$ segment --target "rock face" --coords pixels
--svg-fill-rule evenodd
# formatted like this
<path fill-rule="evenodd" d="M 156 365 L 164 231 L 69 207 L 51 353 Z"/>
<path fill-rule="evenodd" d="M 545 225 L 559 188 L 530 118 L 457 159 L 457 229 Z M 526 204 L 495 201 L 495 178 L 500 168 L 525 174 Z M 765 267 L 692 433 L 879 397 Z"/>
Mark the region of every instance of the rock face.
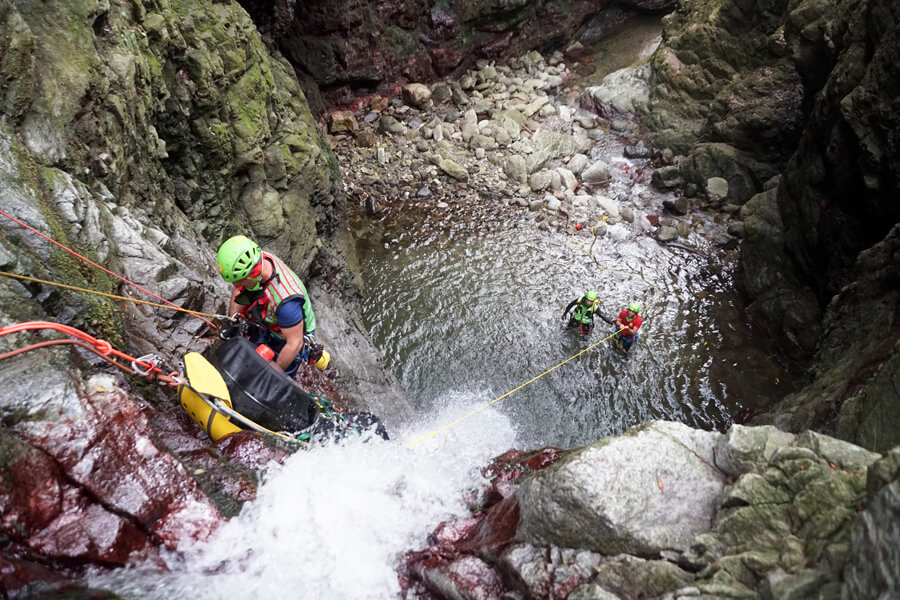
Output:
<path fill-rule="evenodd" d="M 244 6 L 265 35 L 269 36 L 296 68 L 316 111 L 328 104 L 352 102 L 356 96 L 385 91 L 398 82 L 421 82 L 464 71 L 480 58 L 504 61 L 530 50 L 568 38 L 585 22 L 605 9 L 609 3 L 583 0 L 562 3 L 545 0 L 493 0 L 424 2 L 420 1 L 380 0 L 325 2 L 314 0 L 305 2 L 242 0 Z M 637 10 L 666 10 L 675 4 L 670 0 L 634 0 L 623 4 Z"/>
<path fill-rule="evenodd" d="M 693 430 L 676 423 L 654 422 L 612 437 L 521 474 L 508 463 L 489 491 L 479 517 L 442 525 L 432 537 L 432 547 L 407 556 L 412 590 L 426 590 L 439 598 L 500 597 L 504 593 L 526 598 L 797 598 L 840 597 L 846 567 L 847 590 L 861 599 L 870 590 L 896 590 L 896 580 L 887 574 L 896 572 L 896 527 L 876 528 L 875 521 L 896 513 L 897 456 L 879 462 L 880 454 L 810 431 L 797 436 L 769 427 L 734 427 L 724 435 Z M 507 589 L 497 591 L 497 581 L 503 581 Z"/>
<path fill-rule="evenodd" d="M 810 367 L 811 386 L 789 397 L 783 407 L 758 422 L 774 422 L 793 431 L 818 428 L 883 451 L 897 443 L 899 412 L 890 380 L 897 370 L 900 314 L 897 298 L 896 226 L 900 219 L 900 149 L 894 100 L 900 93 L 894 71 L 900 56 L 900 40 L 896 34 L 900 11 L 896 2 L 872 0 L 823 3 L 812 0 L 742 1 L 694 2 L 665 17 L 665 39 L 648 62 L 610 76 L 600 87 L 585 91 L 584 103 L 603 111 L 635 114 L 655 131 L 655 142 L 680 154 L 661 183 L 705 189 L 709 179 L 725 179 L 727 193 L 709 200 L 741 207 L 741 277 L 752 302 L 750 309 L 796 361 Z"/>
<path fill-rule="evenodd" d="M 3 3 L 0 7 L 0 111 L 0 195 L 4 212 L 181 308 L 212 314 L 223 312 L 229 289 L 216 273 L 214 250 L 226 236 L 247 233 L 294 267 L 306 281 L 316 302 L 336 307 L 318 330 L 345 382 L 340 398 L 355 409 L 372 397 L 384 413 L 399 418 L 409 409 L 393 377 L 385 372 L 353 310 L 359 294 L 347 265 L 354 263 L 332 218 L 342 201 L 337 163 L 312 117 L 292 69 L 282 57 L 269 55 L 247 13 L 235 2 L 94 2 Z M 202 537 L 254 495 L 256 464 L 229 463 L 227 476 L 220 468 L 247 440 L 212 447 L 180 413 L 163 414 L 176 405 L 169 390 L 131 389 L 121 379 L 98 374 L 109 366 L 78 350 L 44 349 L 2 362 L 0 405 L 4 454 L 0 474 L 16 491 L 3 494 L 2 557 L 3 591 L 13 590 L 33 579 L 55 578 L 41 565 L 58 564 L 62 578 L 86 566 L 116 566 L 185 537 Z M 81 328 L 132 355 L 159 354 L 171 370 L 185 351 L 203 349 L 207 324 L 184 313 L 2 277 L 0 284 L 0 324 L 47 319 Z M 106 293 L 159 302 L 67 253 L 6 217 L 0 217 L 0 270 Z M 24 333 L 0 339 L 3 352 L 35 342 L 41 335 Z"/>

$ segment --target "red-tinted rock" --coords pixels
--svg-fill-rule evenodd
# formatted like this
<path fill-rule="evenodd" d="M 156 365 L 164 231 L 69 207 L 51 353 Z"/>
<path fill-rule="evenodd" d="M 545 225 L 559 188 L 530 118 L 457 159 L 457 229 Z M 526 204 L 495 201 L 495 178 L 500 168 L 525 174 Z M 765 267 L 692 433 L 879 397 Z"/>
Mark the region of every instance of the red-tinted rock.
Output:
<path fill-rule="evenodd" d="M 80 402 L 79 416 L 62 416 L 57 422 L 29 423 L 22 427 L 22 437 L 30 444 L 52 458 L 58 468 L 66 473 L 66 479 L 84 490 L 91 501 L 133 522 L 133 526 L 154 536 L 168 547 L 174 547 L 180 538 L 206 539 L 218 526 L 222 518 L 184 468 L 174 457 L 158 449 L 150 439 L 146 419 L 137 404 L 107 376 L 95 376 L 77 388 L 76 393 Z M 122 524 L 117 539 L 124 551 L 135 548 L 134 537 Z M 101 550 L 85 546 L 85 552 L 97 553 Z M 101 551 L 118 557 L 120 551 Z"/>
<path fill-rule="evenodd" d="M 256 433 L 246 431 L 227 436 L 216 445 L 222 455 L 250 469 L 257 471 L 264 469 L 271 462 L 283 464 L 291 453 L 276 446 Z"/>

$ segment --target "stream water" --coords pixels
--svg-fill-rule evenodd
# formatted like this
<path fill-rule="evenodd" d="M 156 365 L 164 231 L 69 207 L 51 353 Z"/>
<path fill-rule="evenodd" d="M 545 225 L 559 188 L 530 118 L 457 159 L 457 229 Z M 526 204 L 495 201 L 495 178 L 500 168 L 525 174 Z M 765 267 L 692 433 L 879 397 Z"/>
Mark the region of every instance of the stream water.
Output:
<path fill-rule="evenodd" d="M 735 253 L 715 247 L 696 231 L 677 245 L 661 245 L 650 234 L 644 215 L 659 215 L 665 196 L 650 190 L 648 161 L 622 159 L 622 141 L 613 136 L 597 144 L 593 157 L 608 161 L 614 179 L 606 195 L 626 199 L 637 215 L 633 223 L 605 224 L 594 231 L 547 227 L 526 210 L 471 198 L 442 207 L 410 205 L 401 214 L 375 221 L 361 211 L 348 220 L 357 241 L 365 287 L 364 316 L 372 337 L 418 409 L 419 420 L 392 432 L 393 441 L 319 448 L 292 456 L 284 466 L 271 466 L 257 498 L 207 542 L 164 555 L 165 571 L 148 564 L 89 579 L 92 586 L 114 590 L 128 598 L 266 598 L 286 595 L 325 598 L 396 598 L 401 593 L 394 565 L 403 552 L 424 547 L 428 535 L 442 520 L 467 514 L 465 492 L 483 483 L 481 469 L 506 449 L 584 445 L 651 419 L 671 419 L 706 429 L 725 429 L 740 411 L 760 407 L 783 393 L 790 382 L 766 339 L 757 335 L 735 290 Z M 627 355 L 605 338 L 612 330 L 600 321 L 590 337 L 564 327 L 561 317 L 565 305 L 591 288 L 599 292 L 602 313 L 614 315 L 632 300 L 645 305 L 641 339 Z M 644 43 L 623 44 L 619 60 L 625 64 L 644 53 L 656 35 L 643 24 L 637 35 Z M 710 232 L 723 226 L 714 215 L 694 214 L 693 223 Z M 436 430 L 437 434 L 410 448 L 406 445 Z M 595 57 L 613 52 L 607 44 L 595 49 Z"/>

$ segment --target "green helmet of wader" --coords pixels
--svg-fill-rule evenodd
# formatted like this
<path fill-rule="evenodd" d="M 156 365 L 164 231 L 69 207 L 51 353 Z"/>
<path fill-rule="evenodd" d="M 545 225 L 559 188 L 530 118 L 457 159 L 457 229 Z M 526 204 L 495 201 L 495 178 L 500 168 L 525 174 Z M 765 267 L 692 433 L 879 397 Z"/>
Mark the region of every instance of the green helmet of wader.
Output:
<path fill-rule="evenodd" d="M 261 258 L 261 250 L 257 244 L 245 236 L 239 235 L 226 240 L 218 250 L 217 259 L 219 270 L 224 280 L 231 283 L 246 278 Z"/>
<path fill-rule="evenodd" d="M 637 302 L 633 302 L 628 305 L 628 310 L 633 311 L 631 312 L 639 313 L 641 309 L 641 305 Z"/>
<path fill-rule="evenodd" d="M 586 300 L 592 301 L 592 302 L 597 300 L 597 295 L 596 291 L 591 290 L 586 292 L 585 296 Z"/>

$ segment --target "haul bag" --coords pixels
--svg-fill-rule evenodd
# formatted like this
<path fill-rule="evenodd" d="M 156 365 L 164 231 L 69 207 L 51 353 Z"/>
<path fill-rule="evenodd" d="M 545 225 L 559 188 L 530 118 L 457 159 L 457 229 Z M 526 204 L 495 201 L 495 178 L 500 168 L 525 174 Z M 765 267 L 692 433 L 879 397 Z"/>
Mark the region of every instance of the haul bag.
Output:
<path fill-rule="evenodd" d="M 209 359 L 221 374 L 228 388 L 234 410 L 261 425 L 274 431 L 300 432 L 314 425 L 319 413 L 319 407 L 314 397 L 302 389 L 290 378 L 281 371 L 274 368 L 256 352 L 255 346 L 244 337 L 236 336 L 224 340 L 215 347 Z"/>

